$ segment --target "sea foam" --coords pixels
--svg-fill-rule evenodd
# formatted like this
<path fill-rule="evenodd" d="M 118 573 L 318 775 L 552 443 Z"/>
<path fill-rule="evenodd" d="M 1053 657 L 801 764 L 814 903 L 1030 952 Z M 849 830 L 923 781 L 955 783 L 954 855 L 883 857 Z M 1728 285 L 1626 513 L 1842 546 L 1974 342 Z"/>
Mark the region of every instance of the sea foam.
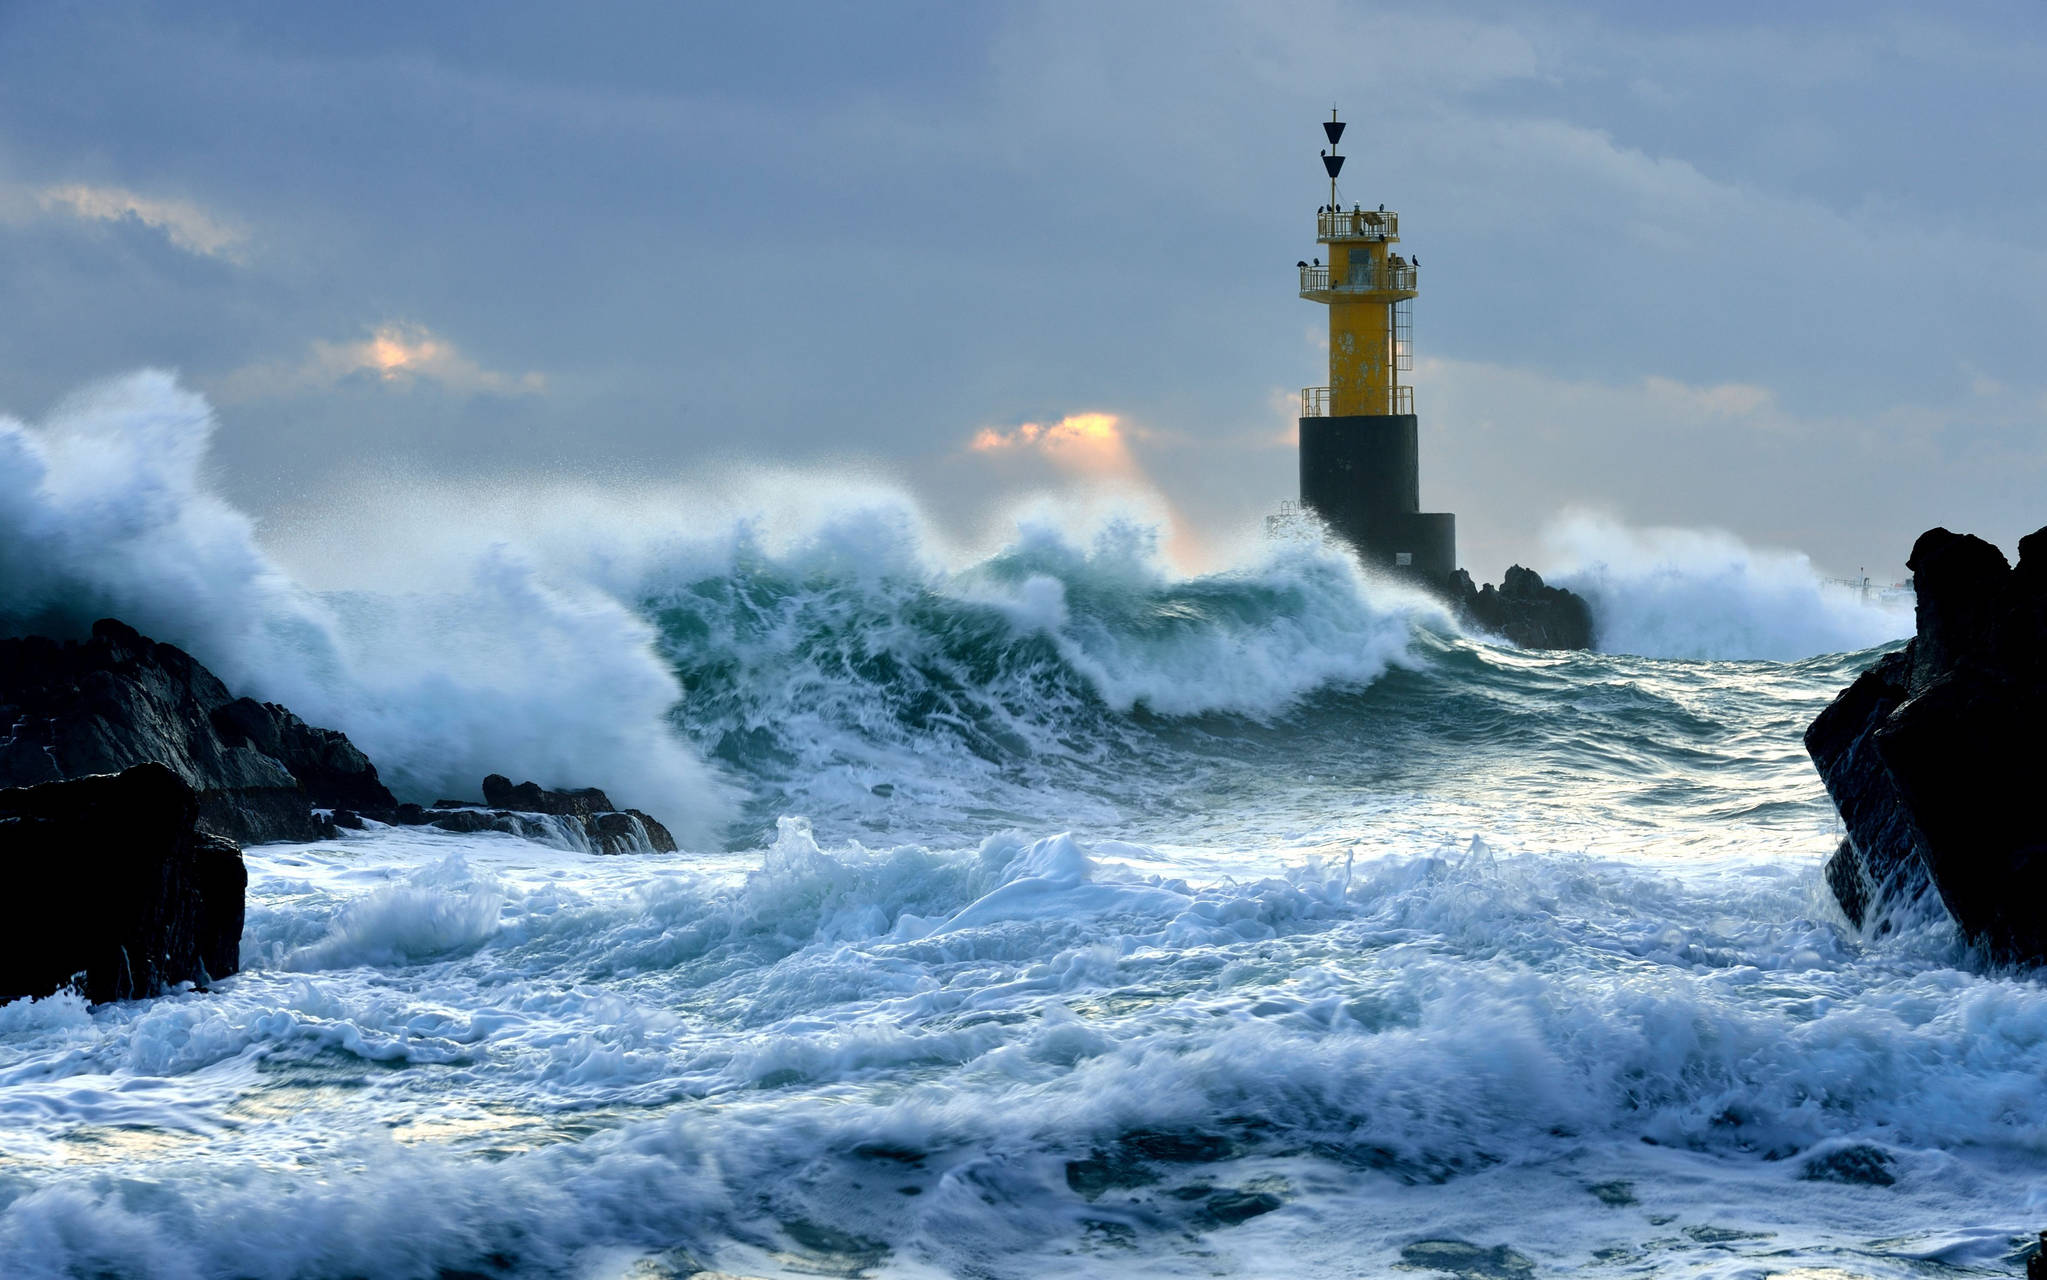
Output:
<path fill-rule="evenodd" d="M 77 636 L 98 616 L 116 616 L 154 637 L 186 647 L 238 691 L 285 704 L 311 722 L 343 729 L 371 757 L 394 786 L 416 800 L 470 792 L 489 771 L 536 778 L 550 785 L 602 785 L 620 802 L 653 810 L 686 835 L 707 840 L 729 804 L 723 785 L 674 733 L 667 714 L 681 698 L 680 684 L 652 650 L 650 629 L 624 605 L 598 591 L 541 579 L 513 548 L 498 547 L 474 559 L 461 586 L 438 595 L 315 593 L 292 580 L 261 545 L 255 523 L 219 496 L 206 474 L 215 421 L 207 404 L 162 372 L 144 372 L 104 384 L 65 402 L 39 427 L 0 417 L 0 627 Z"/>
<path fill-rule="evenodd" d="M 1601 517 L 1579 514 L 1559 519 L 1544 535 L 1554 557 L 1553 581 L 1585 596 L 1593 608 L 1597 647 L 1608 652 L 1675 658 L 1788 661 L 1820 654 L 1866 650 L 1913 633 L 1911 600 L 1884 600 L 1849 586 L 1827 583 L 1803 554 L 1754 548 L 1728 533 L 1712 530 L 1628 527 Z"/>

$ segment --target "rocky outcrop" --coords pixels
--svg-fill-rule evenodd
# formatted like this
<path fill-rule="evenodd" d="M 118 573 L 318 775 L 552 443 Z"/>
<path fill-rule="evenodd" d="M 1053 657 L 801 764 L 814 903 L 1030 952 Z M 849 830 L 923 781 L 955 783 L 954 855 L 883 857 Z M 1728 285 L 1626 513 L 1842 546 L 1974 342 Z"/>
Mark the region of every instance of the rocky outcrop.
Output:
<path fill-rule="evenodd" d="M 623 809 L 613 804 L 603 791 L 595 787 L 551 792 L 530 781 L 514 785 L 505 776 L 494 774 L 483 779 L 482 791 L 487 805 L 520 812 L 545 814 L 579 819 L 602 853 L 642 850 L 676 852 L 677 844 L 664 826 L 647 813 L 634 809 Z"/>
<path fill-rule="evenodd" d="M 202 986 L 238 971 L 247 873 L 237 846 L 199 828 L 200 796 L 164 764 L 145 763 L 120 772 L 0 791 L 0 854 L 8 881 L 9 917 L 0 929 L 0 1000 L 45 996 L 72 984 L 94 1003 L 147 996 L 188 981 Z"/>
<path fill-rule="evenodd" d="M 1907 646 L 1864 671 L 1809 727 L 1804 742 L 1847 828 L 1847 836 L 1826 867 L 1826 879 L 1850 921 L 1884 929 L 1931 897 L 1953 918 L 1964 937 L 2000 962 L 2047 963 L 2047 816 L 2038 799 L 2047 787 L 2047 528 L 2022 539 L 2015 570 L 1996 547 L 1978 538 L 1935 528 L 1917 539 L 1910 562 L 1917 593 L 1917 635 Z"/>
<path fill-rule="evenodd" d="M 1476 585 L 1466 570 L 1458 569 L 1450 585 L 1451 600 L 1466 622 L 1526 649 L 1591 649 L 1594 636 L 1592 613 L 1586 601 L 1568 590 L 1546 585 L 1538 573 L 1515 564 L 1507 570 L 1499 587 Z"/>
<path fill-rule="evenodd" d="M 278 704 L 259 703 L 244 696 L 212 712 L 210 719 L 224 741 L 249 746 L 283 763 L 316 807 L 328 809 L 385 807 L 394 803 L 394 796 L 380 781 L 375 766 L 341 732 L 312 726 Z"/>
<path fill-rule="evenodd" d="M 618 809 L 599 788 L 550 791 L 530 781 L 514 785 L 506 776 L 494 774 L 482 781 L 483 805 L 457 800 L 438 800 L 433 808 L 405 804 L 391 812 L 366 815 L 403 825 L 424 825 L 457 832 L 496 830 L 543 842 L 605 854 L 678 851 L 671 833 L 653 817 L 637 809 Z"/>
<path fill-rule="evenodd" d="M 598 788 L 554 791 L 494 774 L 483 782 L 484 804 L 444 800 L 431 809 L 397 802 L 371 763 L 341 732 L 309 725 L 284 707 L 236 697 L 207 669 L 176 646 L 153 641 L 116 620 L 101 620 L 85 642 L 63 643 L 40 637 L 0 639 L 0 788 L 114 773 L 151 760 L 165 766 L 196 793 L 200 827 L 245 844 L 330 838 L 338 827 L 361 829 L 367 820 L 467 831 L 500 830 L 543 842 L 604 853 L 676 851 L 675 840 L 662 824 L 640 810 L 620 809 Z"/>
<path fill-rule="evenodd" d="M 311 726 L 281 707 L 234 696 L 219 679 L 178 647 L 150 640 L 118 621 L 95 622 L 89 641 L 63 644 L 43 637 L 0 639 L 0 786 L 22 786 L 123 770 L 151 760 L 165 765 L 197 792 L 201 826 L 242 843 L 317 839 L 333 834 L 332 825 L 314 815 L 314 808 L 394 808 L 396 800 L 377 778 L 375 767 L 338 732 Z"/>

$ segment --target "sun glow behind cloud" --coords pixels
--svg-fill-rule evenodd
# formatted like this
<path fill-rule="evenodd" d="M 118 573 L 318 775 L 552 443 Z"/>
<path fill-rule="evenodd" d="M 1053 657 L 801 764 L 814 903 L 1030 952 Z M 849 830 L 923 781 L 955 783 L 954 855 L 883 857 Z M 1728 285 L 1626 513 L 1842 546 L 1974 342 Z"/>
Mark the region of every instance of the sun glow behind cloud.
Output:
<path fill-rule="evenodd" d="M 367 372 L 386 382 L 403 382 L 416 377 L 433 379 L 455 390 L 505 394 L 536 393 L 545 389 L 545 378 L 535 371 L 517 375 L 487 369 L 460 353 L 453 344 L 420 324 L 388 323 L 378 326 L 368 339 L 351 343 L 314 342 L 314 363 L 339 378 Z"/>
<path fill-rule="evenodd" d="M 1130 424 L 1117 414 L 1085 410 L 1050 423 L 1026 422 L 1007 430 L 984 426 L 969 441 L 970 452 L 988 458 L 1027 458 L 1043 462 L 1096 490 L 1136 498 L 1159 516 L 1166 532 L 1163 549 L 1168 561 L 1187 573 L 1213 567 L 1214 555 L 1194 523 L 1143 469 L 1133 451 L 1133 442 L 1171 443 L 1174 437 Z"/>
<path fill-rule="evenodd" d="M 374 327 L 366 338 L 344 342 L 314 340 L 309 356 L 297 364 L 254 365 L 231 374 L 213 390 L 224 401 L 250 400 L 314 390 L 357 379 L 370 379 L 399 390 L 427 380 L 455 392 L 506 395 L 538 394 L 546 390 L 546 376 L 536 371 L 514 374 L 487 368 L 461 352 L 451 341 L 418 323 L 389 321 Z"/>
<path fill-rule="evenodd" d="M 1035 454 L 1067 473 L 1094 478 L 1137 478 L 1141 475 L 1128 445 L 1131 432 L 1116 414 L 1083 411 L 1050 424 L 1026 422 L 1006 432 L 990 427 L 976 433 L 969 448 L 983 454 Z"/>

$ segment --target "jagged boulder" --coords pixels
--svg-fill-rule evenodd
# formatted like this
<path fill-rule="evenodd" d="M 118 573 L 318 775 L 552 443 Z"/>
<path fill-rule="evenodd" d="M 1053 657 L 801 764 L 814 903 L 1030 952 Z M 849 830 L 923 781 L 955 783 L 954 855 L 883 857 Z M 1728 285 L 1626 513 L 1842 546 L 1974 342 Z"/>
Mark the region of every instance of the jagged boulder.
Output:
<path fill-rule="evenodd" d="M 482 791 L 486 805 L 519 811 L 586 818 L 598 813 L 618 811 L 616 807 L 600 788 L 548 790 L 531 781 L 514 784 L 505 775 L 491 774 L 483 780 Z"/>
<path fill-rule="evenodd" d="M 620 809 L 597 787 L 556 791 L 546 789 L 531 781 L 514 784 L 505 775 L 491 774 L 482 781 L 485 806 L 517 814 L 540 814 L 575 820 L 597 853 L 646 852 L 675 852 L 678 847 L 671 833 L 651 815 L 635 809 Z"/>
<path fill-rule="evenodd" d="M 1883 929 L 1932 892 L 1969 940 L 2001 962 L 2047 963 L 2047 817 L 2037 798 L 2047 790 L 2047 528 L 2022 539 L 2018 569 L 1984 540 L 1938 528 L 1919 537 L 1909 562 L 1917 593 L 1916 637 L 1863 673 L 1817 717 L 1805 734 L 1805 745 L 1840 813 L 1848 834 L 1826 867 L 1827 881 L 1851 922 Z"/>
<path fill-rule="evenodd" d="M 10 917 L 0 929 L 0 1000 L 45 996 L 73 983 L 93 1002 L 145 997 L 185 981 L 203 985 L 237 972 L 247 876 L 240 852 L 233 842 L 199 829 L 200 797 L 182 778 L 161 763 L 144 763 L 121 772 L 0 790 L 0 865 L 8 879 Z"/>
<path fill-rule="evenodd" d="M 213 711 L 210 718 L 224 741 L 249 746 L 283 763 L 316 807 L 330 809 L 385 808 L 395 802 L 392 793 L 380 782 L 375 765 L 339 731 L 309 725 L 284 707 L 243 697 Z"/>
<path fill-rule="evenodd" d="M 197 792 L 201 826 L 243 843 L 324 838 L 334 831 L 312 812 L 314 808 L 391 809 L 396 800 L 377 778 L 375 767 L 338 732 L 308 725 L 283 707 L 235 697 L 220 680 L 181 649 L 151 640 L 116 620 L 95 622 L 88 641 L 62 644 L 44 637 L 0 639 L 0 786 L 20 786 L 120 771 L 149 760 L 165 764 Z"/>
<path fill-rule="evenodd" d="M 497 831 L 544 843 L 608 854 L 677 851 L 678 845 L 663 824 L 641 810 L 617 808 L 601 789 L 593 788 L 550 790 L 530 781 L 515 785 L 504 775 L 492 774 L 482 782 L 483 802 L 440 798 L 431 808 L 408 803 L 388 812 L 370 812 L 367 816 L 401 825 L 424 826 L 461 833 Z"/>
<path fill-rule="evenodd" d="M 1524 648 L 1589 650 L 1595 638 L 1591 608 L 1583 598 L 1565 589 L 1546 585 L 1538 573 L 1517 564 L 1507 570 L 1498 588 L 1491 585 L 1477 586 L 1466 570 L 1458 569 L 1450 585 L 1451 599 L 1467 622 Z"/>

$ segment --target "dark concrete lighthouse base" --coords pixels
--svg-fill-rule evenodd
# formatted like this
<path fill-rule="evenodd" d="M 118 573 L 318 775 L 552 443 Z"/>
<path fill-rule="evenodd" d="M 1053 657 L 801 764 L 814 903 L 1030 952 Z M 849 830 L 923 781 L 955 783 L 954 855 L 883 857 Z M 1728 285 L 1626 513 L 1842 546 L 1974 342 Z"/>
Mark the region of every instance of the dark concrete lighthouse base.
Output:
<path fill-rule="evenodd" d="M 1419 510 L 1418 459 L 1418 420 L 1415 414 L 1301 418 L 1299 422 L 1300 500 L 1333 530 L 1352 544 L 1367 568 L 1416 576 L 1439 588 L 1448 588 L 1456 571 L 1455 515 L 1423 512 Z"/>
<path fill-rule="evenodd" d="M 1480 588 L 1456 564 L 1455 516 L 1419 511 L 1418 420 L 1414 414 L 1301 418 L 1299 422 L 1300 497 L 1302 504 L 1355 549 L 1361 562 L 1371 570 L 1413 579 L 1445 598 L 1469 626 L 1530 648 L 1589 648 L 1593 642 L 1593 618 L 1587 602 L 1569 591 L 1546 585 L 1537 574 L 1518 565 L 1508 571 L 1501 586 Z"/>

